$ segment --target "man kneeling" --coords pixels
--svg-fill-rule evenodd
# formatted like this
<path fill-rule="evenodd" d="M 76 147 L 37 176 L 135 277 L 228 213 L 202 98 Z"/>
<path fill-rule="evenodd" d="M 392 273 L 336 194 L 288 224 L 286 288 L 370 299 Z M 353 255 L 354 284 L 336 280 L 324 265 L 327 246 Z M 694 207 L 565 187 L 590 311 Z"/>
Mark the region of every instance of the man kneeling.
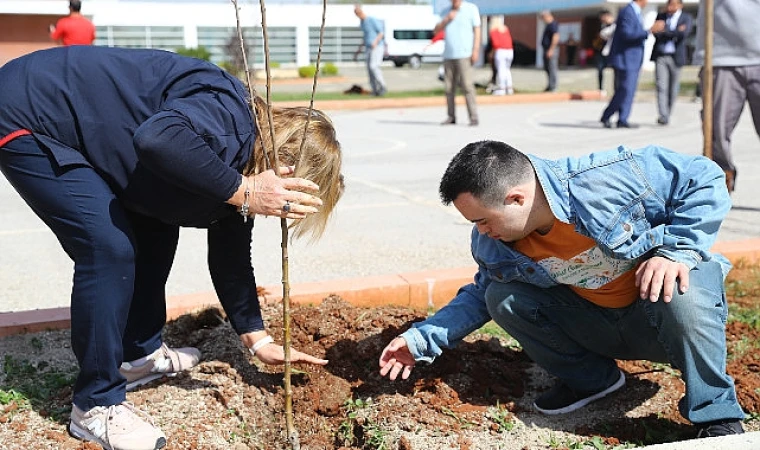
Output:
<path fill-rule="evenodd" d="M 725 373 L 726 359 L 725 323 L 727 310 L 723 281 L 731 265 L 724 257 L 709 252 L 731 203 L 721 168 L 707 158 L 683 155 L 653 146 L 633 151 L 624 147 L 579 158 L 548 160 L 526 155 L 502 142 L 486 141 L 469 144 L 452 159 L 439 185 L 443 204 L 453 204 L 466 219 L 472 222 L 471 251 L 479 267 L 473 282 L 461 288 L 453 300 L 429 319 L 418 323 L 388 344 L 379 359 L 381 376 L 408 378 L 416 361 L 429 362 L 492 319 L 516 339 L 534 362 L 559 379 L 555 386 L 535 400 L 534 407 L 545 415 L 570 413 L 625 386 L 625 378 L 614 359 L 642 359 L 669 363 L 681 371 L 687 390 L 679 405 L 681 414 L 697 426 L 697 438 L 743 433 L 741 421 L 745 416 L 736 398 L 733 380 Z"/>

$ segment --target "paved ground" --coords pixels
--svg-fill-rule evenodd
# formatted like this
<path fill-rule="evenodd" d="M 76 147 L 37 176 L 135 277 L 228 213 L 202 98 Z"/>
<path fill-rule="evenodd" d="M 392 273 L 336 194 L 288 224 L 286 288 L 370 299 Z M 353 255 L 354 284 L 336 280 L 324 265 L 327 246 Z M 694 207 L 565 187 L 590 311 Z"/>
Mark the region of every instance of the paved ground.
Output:
<path fill-rule="evenodd" d="M 358 111 L 330 110 L 345 152 L 346 194 L 324 239 L 317 243 L 294 242 L 290 250 L 291 282 L 295 283 L 473 265 L 468 247 L 469 226 L 454 209 L 441 206 L 436 195 L 439 178 L 452 156 L 467 143 L 482 139 L 500 139 L 525 151 L 545 157 L 574 156 L 623 144 L 635 148 L 655 143 L 688 154 L 702 153 L 699 105 L 685 96 L 676 107 L 671 127 L 655 126 L 656 113 L 652 93 L 642 92 L 633 110 L 632 121 L 642 125 L 638 130 L 603 129 L 597 121 L 606 103 L 597 101 L 576 101 L 555 103 L 480 105 L 481 125 L 475 129 L 466 126 L 440 127 L 445 107 L 397 108 Z M 73 266 L 44 225 L 32 214 L 4 179 L 0 176 L 0 312 L 67 306 Z M 741 171 L 733 208 L 718 239 L 735 240 L 760 237 L 760 228 L 756 224 L 760 200 L 753 190 L 760 187 L 760 161 L 756 156 L 758 141 L 746 112 L 734 136 L 736 158 Z M 177 258 L 166 290 L 171 295 L 212 291 L 206 266 L 205 233 L 201 230 L 183 229 Z M 254 264 L 259 284 L 270 285 L 280 283 L 280 253 L 279 220 L 257 218 L 254 243 Z M 388 67 L 385 72 L 391 88 L 412 89 L 427 79 L 435 79 L 435 65 L 417 71 Z M 573 70 L 560 73 L 560 86 L 568 91 L 594 88 L 594 70 Z M 515 70 L 515 88 L 539 90 L 545 81 L 543 72 L 527 69 Z M 361 68 L 347 69 L 342 83 L 364 82 L 364 74 Z M 288 84 L 308 90 L 310 84 Z M 459 118 L 465 118 L 464 107 L 460 107 Z M 651 74 L 643 73 L 642 80 L 651 79 Z"/>

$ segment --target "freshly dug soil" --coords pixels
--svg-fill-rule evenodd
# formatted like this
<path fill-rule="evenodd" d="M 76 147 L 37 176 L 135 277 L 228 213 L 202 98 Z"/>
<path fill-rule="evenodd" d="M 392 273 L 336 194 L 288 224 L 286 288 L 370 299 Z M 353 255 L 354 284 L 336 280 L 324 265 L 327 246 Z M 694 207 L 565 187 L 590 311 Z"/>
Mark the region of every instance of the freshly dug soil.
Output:
<path fill-rule="evenodd" d="M 677 372 L 666 365 L 637 361 L 619 361 L 628 381 L 624 390 L 572 414 L 548 418 L 531 410 L 532 399 L 553 384 L 553 380 L 526 357 L 514 341 L 474 333 L 455 349 L 447 351 L 432 365 L 417 365 L 409 380 L 392 382 L 378 375 L 378 360 L 383 347 L 395 336 L 426 315 L 422 312 L 399 307 L 355 308 L 337 297 L 329 297 L 317 306 L 292 307 L 292 341 L 295 348 L 331 360 L 327 366 L 297 366 L 292 377 L 294 421 L 301 449 L 361 448 L 370 449 L 515 449 L 612 448 L 621 444 L 650 444 L 692 438 L 695 430 L 679 416 L 677 403 L 684 389 Z M 165 340 L 172 346 L 192 345 L 202 350 L 203 360 L 195 369 L 172 378 L 156 381 L 128 395 L 128 400 L 150 414 L 169 437 L 166 449 L 289 449 L 285 434 L 282 367 L 264 366 L 246 352 L 218 309 L 212 309 L 182 317 L 166 326 Z M 22 408 L 13 402 L 0 407 L 0 447 L 6 449 L 93 449 L 99 446 L 74 440 L 65 432 L 72 389 L 69 383 L 54 391 L 48 404 Z M 728 327 L 729 355 L 728 372 L 735 378 L 740 404 L 757 419 L 760 407 L 760 328 L 732 320 Z M 0 354 L 15 361 L 26 361 L 41 373 L 52 370 L 75 371 L 75 362 L 68 345 L 69 331 L 54 331 L 0 339 Z M 269 332 L 281 343 L 282 322 L 280 305 L 264 305 Z M 754 292 L 730 300 L 745 307 L 760 308 L 760 293 Z M 5 372 L 0 374 L 0 389 L 7 391 L 22 386 Z M 734 270 L 733 283 L 756 274 L 754 270 Z M 746 422 L 747 430 L 760 430 L 759 420 Z"/>

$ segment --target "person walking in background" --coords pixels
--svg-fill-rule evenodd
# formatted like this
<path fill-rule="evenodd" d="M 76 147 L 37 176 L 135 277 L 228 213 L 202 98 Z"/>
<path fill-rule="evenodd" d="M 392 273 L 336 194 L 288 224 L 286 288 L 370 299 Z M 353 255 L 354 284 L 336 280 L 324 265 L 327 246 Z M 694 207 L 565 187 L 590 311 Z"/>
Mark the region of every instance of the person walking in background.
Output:
<path fill-rule="evenodd" d="M 598 81 L 599 91 L 605 94 L 604 83 L 604 71 L 608 65 L 608 58 L 616 25 L 615 20 L 611 12 L 605 9 L 599 12 L 599 18 L 601 27 L 597 37 L 594 39 L 593 43 L 595 62 L 598 74 Z"/>
<path fill-rule="evenodd" d="M 541 12 L 541 17 L 545 25 L 544 31 L 542 37 L 541 44 L 543 52 L 543 65 L 548 78 L 547 86 L 544 92 L 555 92 L 557 88 L 558 60 L 559 58 L 559 32 L 558 25 L 550 10 L 545 10 Z"/>
<path fill-rule="evenodd" d="M 696 438 L 741 434 L 745 414 L 738 402 L 733 378 L 726 373 L 726 344 L 725 323 L 728 312 L 724 279 L 731 265 L 723 256 L 710 252 L 720 227 L 731 206 L 721 169 L 706 157 L 686 155 L 655 146 L 633 149 L 622 147 L 581 157 L 549 160 L 526 154 L 502 142 L 482 141 L 466 145 L 450 162 L 440 182 L 439 192 L 443 204 L 453 204 L 464 218 L 473 223 L 470 242 L 472 255 L 478 266 L 473 282 L 461 287 L 450 303 L 390 341 L 379 357 L 380 376 L 408 379 L 417 362 L 430 363 L 491 320 L 519 342 L 526 355 L 557 380 L 554 386 L 533 400 L 533 408 L 546 415 L 568 414 L 625 387 L 626 377 L 614 360 L 646 360 L 669 363 L 680 371 L 686 390 L 678 406 L 683 417 L 694 424 Z"/>
<path fill-rule="evenodd" d="M 451 6 L 444 9 L 441 13 L 442 20 L 434 27 L 434 34 L 445 30 L 444 40 L 445 46 L 443 54 L 444 62 L 444 79 L 447 103 L 447 117 L 441 125 L 449 125 L 456 124 L 456 107 L 455 98 L 457 86 L 464 92 L 469 118 L 470 126 L 477 126 L 479 122 L 477 110 L 472 66 L 478 61 L 481 43 L 480 38 L 481 23 L 479 10 L 475 4 L 462 0 L 451 0 Z"/>
<path fill-rule="evenodd" d="M 661 125 L 668 125 L 673 105 L 680 89 L 680 70 L 686 63 L 686 38 L 691 31 L 693 23 L 693 17 L 682 10 L 682 0 L 668 0 L 665 11 L 657 15 L 656 21 L 663 21 L 665 25 L 664 29 L 653 34 L 656 40 L 652 51 L 651 60 L 655 62 L 655 79 L 658 114 L 657 123 Z"/>
<path fill-rule="evenodd" d="M 360 26 L 363 33 L 363 42 L 357 50 L 356 55 L 364 48 L 365 52 L 367 70 L 371 89 L 374 96 L 384 96 L 387 90 L 380 66 L 383 60 L 385 48 L 384 31 L 382 23 L 379 19 L 367 15 L 363 10 L 361 5 L 356 4 L 354 10 L 355 14 L 360 20 Z"/>
<path fill-rule="evenodd" d="M 95 27 L 92 22 L 81 14 L 81 0 L 71 0 L 69 3 L 69 15 L 58 20 L 55 25 L 50 24 L 50 35 L 51 39 L 65 46 L 76 45 L 90 45 L 94 42 L 96 34 Z"/>
<path fill-rule="evenodd" d="M 745 103 L 749 104 L 755 131 L 760 137 L 760 40 L 758 36 L 760 29 L 760 2 L 743 0 L 718 0 L 714 2 L 713 70 L 713 105 L 702 105 L 713 108 L 712 158 L 725 171 L 727 188 L 732 192 L 735 188 L 737 169 L 731 153 L 732 134 L 741 116 Z M 700 4 L 697 32 L 697 41 L 694 64 L 701 66 L 704 62 L 704 16 L 703 3 Z M 700 71 L 701 84 L 711 80 L 704 80 Z"/>
<path fill-rule="evenodd" d="M 605 128 L 611 128 L 610 118 L 617 113 L 618 117 L 617 128 L 635 128 L 628 121 L 637 87 L 640 69 L 643 62 L 644 50 L 644 44 L 650 32 L 658 32 L 664 30 L 664 21 L 656 21 L 649 32 L 643 27 L 641 13 L 649 0 L 634 0 L 621 10 L 617 19 L 608 62 L 615 69 L 614 93 L 600 120 Z"/>
<path fill-rule="evenodd" d="M 489 39 L 492 44 L 494 62 L 497 69 L 497 88 L 493 91 L 493 95 L 514 94 L 512 77 L 510 68 L 514 57 L 513 43 L 511 34 L 509 29 L 504 23 L 503 16 L 499 15 L 491 18 L 491 23 L 489 33 Z"/>

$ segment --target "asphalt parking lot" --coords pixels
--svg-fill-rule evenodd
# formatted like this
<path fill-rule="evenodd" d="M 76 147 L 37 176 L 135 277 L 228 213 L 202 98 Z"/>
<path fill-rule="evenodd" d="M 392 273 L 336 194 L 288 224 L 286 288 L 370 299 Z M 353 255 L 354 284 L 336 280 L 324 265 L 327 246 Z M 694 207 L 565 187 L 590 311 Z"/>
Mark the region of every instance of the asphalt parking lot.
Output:
<path fill-rule="evenodd" d="M 630 120 L 642 126 L 634 130 L 603 129 L 598 122 L 605 101 L 574 101 L 547 103 L 480 105 L 480 127 L 473 128 L 462 125 L 443 127 L 438 124 L 445 116 L 445 106 L 329 111 L 343 146 L 347 190 L 323 239 L 317 243 L 293 242 L 290 249 L 290 282 L 295 283 L 468 266 L 473 264 L 469 252 L 470 225 L 451 207 L 441 206 L 437 194 L 438 180 L 452 156 L 467 143 L 483 139 L 500 139 L 526 152 L 549 158 L 583 154 L 624 145 L 634 148 L 655 144 L 688 154 L 702 154 L 700 106 L 687 95 L 678 100 L 670 127 L 655 125 L 656 112 L 652 92 L 640 92 Z M 0 312 L 68 306 L 73 266 L 47 228 L 35 217 L 2 176 L 0 181 Z M 760 228 L 756 223 L 760 209 L 760 198 L 754 190 L 760 188 L 760 159 L 755 155 L 760 145 L 746 111 L 734 135 L 735 156 L 740 171 L 732 209 L 719 235 L 719 240 L 728 241 L 760 237 Z M 168 296 L 212 291 L 206 264 L 205 231 L 183 228 L 178 252 L 167 288 Z M 279 220 L 256 218 L 253 255 L 256 278 L 261 285 L 278 284 L 281 278 Z M 435 74 L 435 65 L 417 70 L 385 68 L 390 89 L 416 85 Z M 596 75 L 593 70 L 561 71 L 559 89 L 594 89 Z M 540 89 L 545 80 L 543 72 L 532 68 L 515 70 L 515 89 Z M 359 66 L 346 71 L 340 82 L 323 84 L 337 90 L 366 78 Z M 488 76 L 485 69 L 479 69 L 478 77 Z M 459 117 L 466 118 L 464 107 L 459 108 Z M 685 71 L 684 80 L 697 72 Z M 300 89 L 310 88 L 310 84 L 299 84 Z M 642 83 L 652 76 L 643 73 Z M 286 88 L 276 84 L 273 89 Z"/>

